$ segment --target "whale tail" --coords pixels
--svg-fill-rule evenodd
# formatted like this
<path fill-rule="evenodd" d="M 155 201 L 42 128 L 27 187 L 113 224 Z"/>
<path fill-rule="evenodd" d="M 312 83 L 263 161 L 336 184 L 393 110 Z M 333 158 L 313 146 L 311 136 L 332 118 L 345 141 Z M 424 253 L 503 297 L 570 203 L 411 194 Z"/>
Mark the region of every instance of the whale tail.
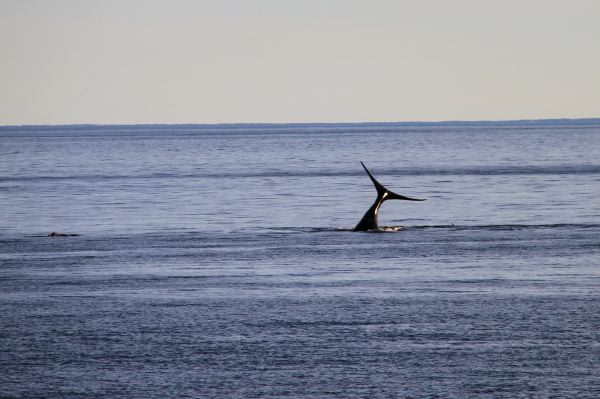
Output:
<path fill-rule="evenodd" d="M 377 198 L 373 204 L 366 213 L 354 229 L 354 231 L 361 231 L 374 230 L 378 229 L 378 225 L 377 220 L 379 208 L 384 201 L 391 199 L 414 201 L 424 201 L 424 199 L 419 199 L 405 196 L 395 193 L 388 189 L 376 180 L 361 160 L 361 164 L 371 180 L 377 191 Z"/>
<path fill-rule="evenodd" d="M 382 198 L 383 200 L 392 199 L 404 200 L 415 201 L 424 201 L 424 199 L 419 199 L 405 196 L 395 193 L 388 189 L 376 180 L 361 160 L 361 164 L 370 178 L 374 185 L 377 191 L 378 199 Z"/>

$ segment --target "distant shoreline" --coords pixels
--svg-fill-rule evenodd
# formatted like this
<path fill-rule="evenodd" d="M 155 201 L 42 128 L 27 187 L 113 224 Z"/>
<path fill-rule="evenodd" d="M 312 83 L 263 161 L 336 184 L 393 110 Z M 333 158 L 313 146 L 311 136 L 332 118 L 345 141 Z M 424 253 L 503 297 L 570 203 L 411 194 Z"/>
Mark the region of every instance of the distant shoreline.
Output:
<path fill-rule="evenodd" d="M 500 126 L 507 125 L 593 125 L 600 124 L 600 118 L 557 118 L 553 119 L 529 119 L 507 120 L 483 120 L 463 121 L 459 120 L 422 122 L 418 121 L 392 122 L 300 122 L 278 123 L 196 123 L 154 124 L 150 123 L 132 124 L 61 124 L 53 125 L 49 124 L 29 125 L 0 125 L 0 130 L 28 129 L 32 128 L 41 129 L 53 129 L 58 127 L 70 129 L 91 128 L 144 128 L 207 128 L 235 129 L 244 128 L 319 127 L 350 127 L 421 126 L 457 126 L 480 125 Z"/>

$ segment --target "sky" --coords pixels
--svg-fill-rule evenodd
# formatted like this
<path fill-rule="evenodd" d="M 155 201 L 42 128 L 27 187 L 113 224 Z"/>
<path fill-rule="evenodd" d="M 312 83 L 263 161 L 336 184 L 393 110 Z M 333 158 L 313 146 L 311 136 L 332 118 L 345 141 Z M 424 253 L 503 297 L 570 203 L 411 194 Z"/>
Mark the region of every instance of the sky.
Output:
<path fill-rule="evenodd" d="M 0 125 L 43 124 L 225 123 L 284 122 L 365 122 L 475 120 L 600 117 L 600 0 L 363 0 L 0 0 Z"/>

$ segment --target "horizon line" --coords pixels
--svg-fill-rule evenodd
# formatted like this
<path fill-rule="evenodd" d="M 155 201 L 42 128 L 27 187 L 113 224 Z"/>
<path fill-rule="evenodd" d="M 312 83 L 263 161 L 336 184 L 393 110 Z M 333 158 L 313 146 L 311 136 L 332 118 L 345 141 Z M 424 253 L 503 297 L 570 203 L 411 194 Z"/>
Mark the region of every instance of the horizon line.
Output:
<path fill-rule="evenodd" d="M 341 126 L 357 125 L 377 125 L 381 126 L 390 125 L 436 125 L 451 124 L 455 125 L 466 124 L 504 124 L 527 123 L 536 124 L 570 123 L 574 124 L 581 123 L 600 123 L 600 117 L 586 117 L 584 118 L 550 118 L 528 119 L 510 119 L 488 120 L 451 120 L 429 121 L 374 121 L 352 122 L 223 122 L 201 123 L 188 123 L 184 122 L 178 123 L 76 123 L 54 124 L 42 124 L 0 125 L 0 128 L 18 128 L 41 127 L 83 127 L 138 126 L 218 126 L 224 127 L 247 126 L 312 126 L 335 125 Z"/>

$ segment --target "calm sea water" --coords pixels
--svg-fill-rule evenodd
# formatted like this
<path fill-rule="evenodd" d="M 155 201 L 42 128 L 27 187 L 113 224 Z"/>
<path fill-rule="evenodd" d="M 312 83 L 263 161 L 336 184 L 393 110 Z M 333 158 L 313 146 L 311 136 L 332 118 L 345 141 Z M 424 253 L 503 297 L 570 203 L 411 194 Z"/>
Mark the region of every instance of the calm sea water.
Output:
<path fill-rule="evenodd" d="M 600 124 L 523 124 L 158 126 L 0 127 L 0 397 L 5 398 L 282 398 L 394 398 L 600 398 Z M 397 232 L 349 233 L 375 198 L 375 191 L 361 167 L 361 159 L 391 191 L 428 200 L 424 202 L 387 201 L 381 209 L 380 225 L 404 226 Z M 71 237 L 46 238 L 50 231 L 79 234 Z"/>

